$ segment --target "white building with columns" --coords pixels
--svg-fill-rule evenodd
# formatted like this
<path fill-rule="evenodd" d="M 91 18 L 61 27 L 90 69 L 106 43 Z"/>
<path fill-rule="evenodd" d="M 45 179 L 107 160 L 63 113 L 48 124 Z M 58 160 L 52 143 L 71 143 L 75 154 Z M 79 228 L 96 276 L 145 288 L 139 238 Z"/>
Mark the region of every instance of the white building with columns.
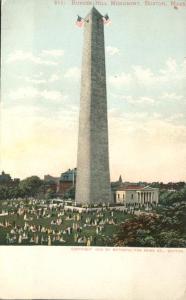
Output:
<path fill-rule="evenodd" d="M 140 186 L 131 185 L 129 186 L 121 187 L 116 190 L 115 195 L 115 203 L 119 204 L 128 205 L 132 205 L 136 206 L 150 204 L 157 204 L 159 200 L 159 189 L 157 188 L 152 188 L 149 186 L 144 186 L 146 187 Z"/>

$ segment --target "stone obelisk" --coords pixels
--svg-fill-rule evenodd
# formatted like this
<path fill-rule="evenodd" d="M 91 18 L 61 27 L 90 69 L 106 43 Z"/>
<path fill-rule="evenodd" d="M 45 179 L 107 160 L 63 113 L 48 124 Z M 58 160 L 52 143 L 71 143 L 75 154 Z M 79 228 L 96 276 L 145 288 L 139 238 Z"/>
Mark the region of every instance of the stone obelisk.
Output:
<path fill-rule="evenodd" d="M 81 80 L 80 112 L 79 119 L 78 155 L 77 160 L 77 170 L 76 193 L 76 203 L 89 204 L 109 203 L 111 199 L 110 177 L 109 166 L 108 141 L 107 103 L 106 86 L 105 56 L 104 35 L 104 28 L 103 17 L 94 6 L 85 19 L 84 26 L 84 42 L 82 63 Z"/>

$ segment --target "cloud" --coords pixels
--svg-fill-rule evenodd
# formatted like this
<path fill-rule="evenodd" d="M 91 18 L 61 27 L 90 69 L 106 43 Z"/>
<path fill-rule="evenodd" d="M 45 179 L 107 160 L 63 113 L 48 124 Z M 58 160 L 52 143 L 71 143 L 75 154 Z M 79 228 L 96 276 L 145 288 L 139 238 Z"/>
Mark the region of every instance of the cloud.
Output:
<path fill-rule="evenodd" d="M 64 77 L 70 79 L 78 80 L 80 77 L 80 68 L 76 67 L 71 67 L 73 68 L 70 68 L 65 72 Z"/>
<path fill-rule="evenodd" d="M 153 105 L 155 102 L 155 100 L 151 97 L 143 96 L 139 97 L 141 96 L 137 97 L 129 96 L 122 96 L 121 99 L 122 99 L 128 102 L 128 103 L 135 104 L 149 104 Z"/>
<path fill-rule="evenodd" d="M 176 60 L 172 58 L 169 58 L 166 63 L 167 67 L 169 71 L 174 73 L 177 72 L 177 66 L 178 68 Z"/>
<path fill-rule="evenodd" d="M 155 72 L 149 68 L 139 65 L 132 66 L 130 72 L 126 73 L 123 72 L 119 74 L 113 75 L 109 77 L 109 83 L 117 87 L 127 86 L 132 87 L 140 87 L 138 86 L 145 87 L 161 87 L 166 84 L 175 86 L 177 83 L 185 79 L 186 75 L 186 68 L 185 70 L 186 64 L 182 63 L 178 64 L 175 59 L 171 58 L 169 58 L 165 63 L 165 65 L 164 69 L 160 69 L 159 71 Z"/>
<path fill-rule="evenodd" d="M 186 156 L 185 152 L 186 146 L 186 126 L 177 121 L 184 116 L 175 114 L 166 119 L 161 114 L 139 113 L 122 113 L 120 109 L 115 109 L 109 112 L 109 127 L 110 155 L 111 165 L 114 169 L 116 178 L 121 174 L 124 174 L 124 180 L 132 180 L 130 181 L 141 180 L 153 181 L 160 180 L 164 181 L 183 180 L 186 175 L 186 170 L 184 167 L 186 164 Z M 120 150 L 118 152 L 118 146 Z"/>
<path fill-rule="evenodd" d="M 146 96 L 147 95 L 143 96 L 132 95 L 128 93 L 128 95 L 123 93 L 111 93 L 110 96 L 110 98 L 116 100 L 120 105 L 123 102 L 125 102 L 129 104 L 134 104 L 141 105 L 145 104 L 146 105 L 154 105 L 157 101 L 158 103 L 158 97 Z"/>
<path fill-rule="evenodd" d="M 108 53 L 108 55 L 112 56 L 116 55 L 120 55 L 120 50 L 118 48 L 110 46 L 107 46 L 106 49 L 106 53 Z"/>
<path fill-rule="evenodd" d="M 6 62 L 9 63 L 21 62 L 25 62 L 25 61 L 33 63 L 37 65 L 56 66 L 58 63 L 55 61 L 46 59 L 46 57 L 54 58 L 58 58 L 62 56 L 63 56 L 64 52 L 61 50 L 43 50 L 40 54 L 36 55 L 35 55 L 31 52 L 28 51 L 28 52 L 20 50 L 17 50 L 9 54 Z"/>
<path fill-rule="evenodd" d="M 70 166 L 76 166 L 77 130 L 78 114 L 76 107 L 69 105 L 65 107 L 58 113 L 54 114 L 50 113 L 50 116 L 44 116 L 42 107 L 30 106 L 28 110 L 23 104 L 18 106 L 4 107 L 2 110 L 2 131 L 1 166 L 11 173 L 11 175 L 24 177 L 33 174 L 37 174 L 42 177 L 46 174 L 50 173 L 59 175 L 61 171 L 66 169 Z"/>
<path fill-rule="evenodd" d="M 154 144 L 161 140 L 162 143 L 170 142 L 174 144 L 178 143 L 182 143 L 186 145 L 186 125 L 182 124 L 182 122 L 177 123 L 178 119 L 180 122 L 184 115 L 180 113 L 175 113 L 166 118 L 165 118 L 163 114 L 157 113 L 138 112 L 132 113 L 125 113 L 118 109 L 113 109 L 109 111 L 110 130 L 115 130 L 117 127 L 119 137 L 121 133 L 126 137 L 131 137 L 135 139 L 138 135 L 142 140 L 146 139 L 150 141 L 154 139 Z"/>
<path fill-rule="evenodd" d="M 186 163 L 186 157 L 185 153 L 186 143 L 186 126 L 176 122 L 180 116 L 175 114 L 166 119 L 160 114 L 151 114 L 146 112 L 124 113 L 119 109 L 113 109 L 108 112 L 109 118 L 109 139 L 111 176 L 113 180 L 117 179 L 119 174 L 123 174 L 124 180 L 129 180 L 133 181 L 142 180 L 153 181 L 160 180 L 165 181 L 182 180 L 186 175 L 186 170 L 184 167 Z M 66 104 L 58 113 L 45 116 L 43 113 L 43 108 L 33 105 L 28 110 L 25 105 L 17 106 L 13 105 L 8 108 L 3 108 L 2 113 L 3 118 L 2 135 L 2 167 L 13 175 L 24 177 L 33 174 L 37 174 L 40 176 L 50 173 L 57 176 L 62 172 L 61 168 L 65 169 L 76 166 L 78 127 L 78 107 Z M 48 164 L 51 160 L 53 164 Z"/>
<path fill-rule="evenodd" d="M 155 76 L 151 70 L 142 66 L 132 66 L 132 69 L 130 73 L 125 73 L 123 72 L 117 75 L 111 76 L 109 78 L 109 83 L 117 87 L 127 86 L 131 86 L 135 84 L 144 86 L 145 85 L 151 85 L 155 83 L 156 81 L 156 80 Z"/>
<path fill-rule="evenodd" d="M 146 105 L 150 105 L 161 104 L 165 102 L 169 102 L 169 104 L 173 104 L 176 102 L 180 101 L 180 103 L 186 100 L 186 97 L 182 96 L 184 95 L 173 93 L 169 93 L 165 92 L 161 94 L 162 95 L 151 97 L 153 96 L 138 96 L 128 95 L 113 93 L 110 94 L 110 98 L 114 99 L 119 103 L 121 103 L 121 101 L 126 102 L 133 105 L 141 105 L 145 104 Z"/>
<path fill-rule="evenodd" d="M 170 116 L 168 117 L 170 118 L 166 118 L 167 121 L 171 122 L 174 121 L 172 122 L 179 121 L 180 123 L 180 120 L 183 120 L 185 116 L 184 115 L 183 113 L 176 113 Z"/>
<path fill-rule="evenodd" d="M 64 51 L 62 50 L 53 49 L 51 50 L 42 50 L 41 55 L 42 56 L 50 56 L 55 58 L 62 57 L 64 55 Z"/>
<path fill-rule="evenodd" d="M 39 90 L 33 87 L 22 87 L 8 93 L 8 97 L 13 100 L 24 100 L 25 102 L 29 100 L 27 99 L 35 99 L 42 100 L 40 99 L 55 101 L 61 101 L 63 98 L 61 92 L 54 90 L 49 90 L 45 89 L 43 90 Z"/>
<path fill-rule="evenodd" d="M 154 104 L 155 100 L 151 97 L 147 97 L 143 96 L 144 97 L 140 97 L 136 99 L 137 100 L 136 103 L 141 103 L 150 104 Z M 135 101 L 135 99 L 133 100 Z"/>
<path fill-rule="evenodd" d="M 133 76 L 135 80 L 139 83 L 143 85 L 146 85 L 153 84 L 156 79 L 155 80 L 155 75 L 153 73 L 149 68 L 145 68 L 141 66 L 134 66 L 132 67 L 133 71 Z"/>
<path fill-rule="evenodd" d="M 33 78 L 27 77 L 25 78 L 26 82 L 27 82 L 39 85 L 39 84 L 52 83 L 60 80 L 60 78 L 58 74 L 51 74 L 51 76 L 47 79 L 42 78 L 38 76 L 36 77 L 35 75 Z"/>
<path fill-rule="evenodd" d="M 183 95 L 178 95 L 175 93 L 166 93 L 168 92 L 164 93 L 160 96 L 160 99 L 170 101 L 178 101 L 183 100 L 185 99 Z"/>
<path fill-rule="evenodd" d="M 45 79 L 41 79 L 37 78 L 39 79 L 27 77 L 25 78 L 26 82 L 36 84 L 44 84 L 48 81 Z"/>
<path fill-rule="evenodd" d="M 113 84 L 114 86 L 119 87 L 125 85 L 130 85 L 132 81 L 132 75 L 128 73 L 121 73 L 118 75 L 110 76 L 109 79 L 109 83 Z"/>
<path fill-rule="evenodd" d="M 50 82 L 55 82 L 61 79 L 60 78 L 57 74 L 52 74 L 48 80 Z"/>

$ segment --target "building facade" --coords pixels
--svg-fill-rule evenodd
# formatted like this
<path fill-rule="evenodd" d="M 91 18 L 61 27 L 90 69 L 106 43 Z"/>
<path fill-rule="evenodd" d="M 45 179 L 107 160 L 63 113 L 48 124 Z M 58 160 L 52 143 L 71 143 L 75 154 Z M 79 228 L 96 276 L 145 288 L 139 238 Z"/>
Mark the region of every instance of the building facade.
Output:
<path fill-rule="evenodd" d="M 60 178 L 59 179 L 57 186 L 57 192 L 59 195 L 63 195 L 70 190 L 70 189 L 75 188 L 76 180 L 76 176 L 77 170 L 76 168 L 74 169 L 68 169 L 66 172 L 62 173 Z"/>
<path fill-rule="evenodd" d="M 9 175 L 11 174 L 6 174 L 3 170 L 2 173 L 0 175 L 0 185 L 9 186 L 11 187 L 19 185 L 20 179 L 18 178 L 11 179 L 13 178 Z"/>
<path fill-rule="evenodd" d="M 69 192 L 70 190 L 75 188 L 76 181 L 76 177 L 77 169 L 75 168 L 73 169 L 69 169 L 63 173 L 62 172 L 60 177 L 54 177 L 50 175 L 45 175 L 44 178 L 44 182 L 45 192 L 48 190 L 50 190 L 54 192 L 59 196 L 63 197 L 65 193 Z"/>
<path fill-rule="evenodd" d="M 149 186 L 144 186 L 146 187 L 140 186 L 135 186 L 131 185 L 133 186 L 129 186 L 118 188 L 115 193 L 115 203 L 118 204 L 140 206 L 138 205 L 154 204 L 158 204 L 159 198 L 159 189 L 157 188 L 152 188 Z"/>

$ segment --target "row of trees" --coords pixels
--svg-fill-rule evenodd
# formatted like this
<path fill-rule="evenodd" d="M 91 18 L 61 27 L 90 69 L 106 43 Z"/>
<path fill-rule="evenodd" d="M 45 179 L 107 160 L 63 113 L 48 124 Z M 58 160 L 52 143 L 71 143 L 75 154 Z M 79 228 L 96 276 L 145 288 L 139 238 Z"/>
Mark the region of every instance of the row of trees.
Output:
<path fill-rule="evenodd" d="M 186 183 L 182 181 L 178 182 L 170 182 L 166 183 L 160 182 L 154 182 L 150 183 L 150 186 L 156 188 L 163 189 L 176 190 L 178 191 L 182 189 L 186 186 Z"/>
<path fill-rule="evenodd" d="M 169 206 L 175 203 L 183 201 L 186 201 L 186 187 L 178 191 L 170 191 L 165 189 L 161 190 L 160 191 L 160 199 L 159 201 L 161 205 L 165 206 Z"/>
<path fill-rule="evenodd" d="M 143 186 L 150 185 L 152 187 L 161 189 L 178 190 L 179 190 L 185 187 L 186 186 L 186 182 L 182 181 L 176 182 L 170 182 L 166 183 L 162 182 L 140 182 L 142 181 L 136 183 L 139 185 L 145 185 Z"/>
<path fill-rule="evenodd" d="M 53 186 L 49 183 L 51 182 L 46 182 L 42 180 L 37 176 L 31 176 L 21 181 L 16 185 L 8 185 L 10 186 L 4 185 L 0 185 L 0 200 L 17 198 L 34 197 L 44 197 L 50 199 L 56 197 L 56 192 L 50 187 Z M 74 198 L 75 196 L 75 189 L 72 187 L 69 191 L 65 193 L 64 198 Z"/>
<path fill-rule="evenodd" d="M 41 193 L 44 187 L 44 181 L 39 178 L 40 177 L 35 176 L 31 176 L 19 182 L 19 184 L 15 186 L 16 185 L 12 186 L 0 185 L 0 200 L 7 199 L 23 197 L 34 197 Z"/>

